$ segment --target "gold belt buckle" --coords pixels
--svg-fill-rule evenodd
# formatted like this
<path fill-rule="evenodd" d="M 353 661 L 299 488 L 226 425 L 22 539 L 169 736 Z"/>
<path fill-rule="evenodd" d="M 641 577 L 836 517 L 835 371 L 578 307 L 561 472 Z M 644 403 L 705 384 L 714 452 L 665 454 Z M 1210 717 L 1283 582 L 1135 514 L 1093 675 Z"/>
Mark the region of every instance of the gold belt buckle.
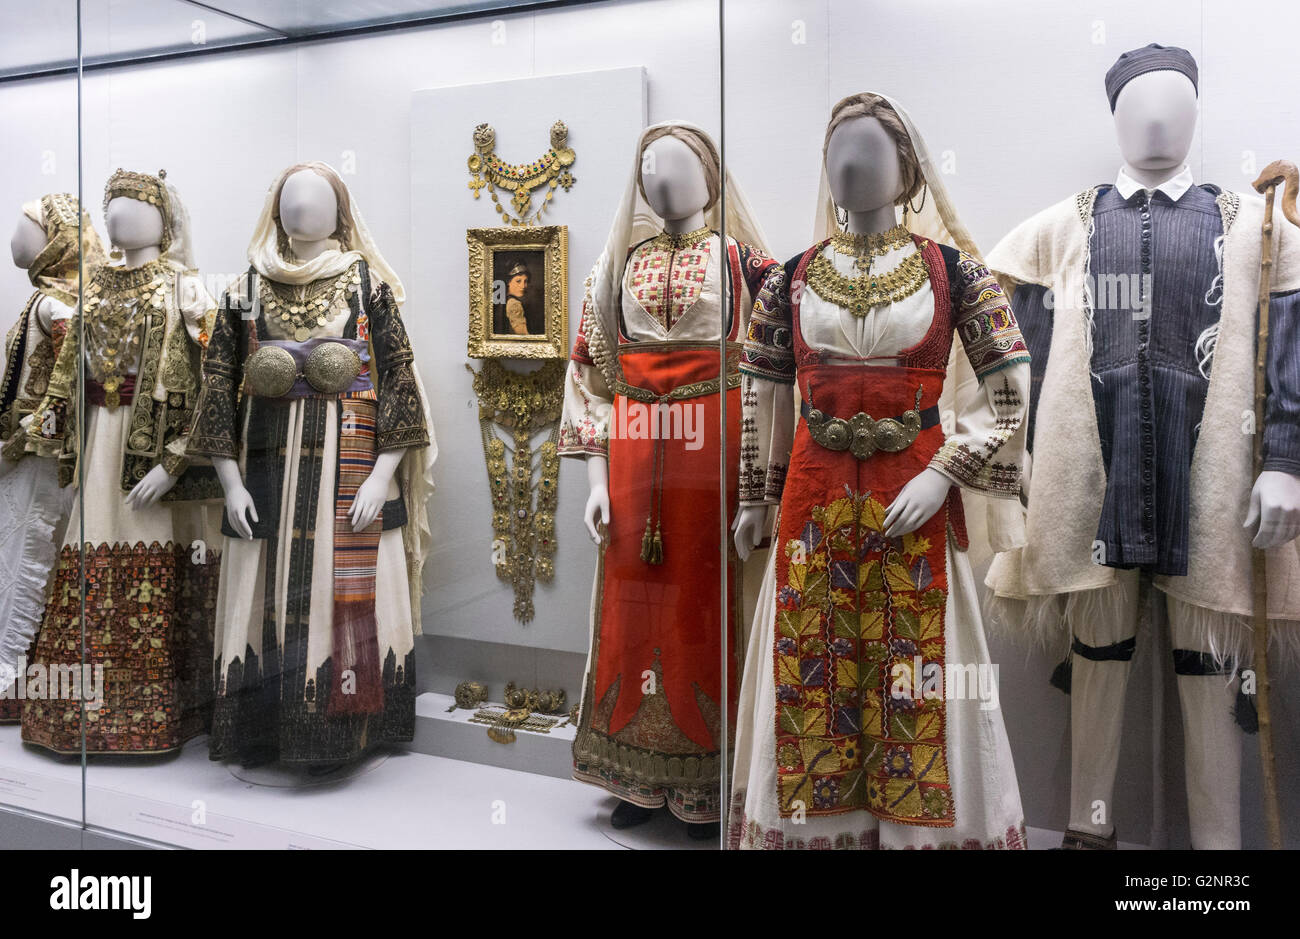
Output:
<path fill-rule="evenodd" d="M 878 450 L 886 452 L 900 452 L 916 441 L 921 428 L 921 416 L 918 409 L 909 409 L 898 418 L 875 419 L 861 411 L 848 420 L 828 416 L 819 409 L 811 408 L 805 419 L 810 434 L 818 444 L 833 451 L 849 450 L 858 460 L 867 460 Z"/>

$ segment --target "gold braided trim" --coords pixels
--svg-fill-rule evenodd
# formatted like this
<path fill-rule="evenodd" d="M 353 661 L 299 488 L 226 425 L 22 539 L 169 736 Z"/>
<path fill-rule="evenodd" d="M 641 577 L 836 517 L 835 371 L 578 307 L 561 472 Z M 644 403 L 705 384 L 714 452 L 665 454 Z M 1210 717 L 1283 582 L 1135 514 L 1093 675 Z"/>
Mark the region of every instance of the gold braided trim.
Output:
<path fill-rule="evenodd" d="M 588 726 L 580 729 L 573 747 L 575 763 L 589 765 L 615 771 L 645 786 L 689 789 L 717 788 L 720 777 L 720 761 L 718 755 L 690 756 L 670 756 L 621 744 L 595 731 Z"/>
<path fill-rule="evenodd" d="M 836 251 L 847 256 L 858 257 L 868 256 L 878 257 L 908 245 L 911 241 L 910 231 L 901 223 L 885 231 L 864 233 L 836 232 L 832 237 L 832 243 Z"/>
<path fill-rule="evenodd" d="M 645 403 L 653 403 L 664 400 L 679 401 L 719 393 L 721 381 L 716 378 L 703 381 L 691 383 L 676 387 L 666 394 L 659 394 L 650 390 L 630 385 L 626 381 L 620 380 L 614 386 L 615 393 L 631 399 Z M 726 385 L 728 389 L 740 388 L 740 374 L 728 374 Z"/>
<path fill-rule="evenodd" d="M 848 310 L 853 316 L 864 317 L 872 307 L 900 301 L 914 294 L 929 281 L 929 271 L 919 250 L 905 257 L 894 269 L 881 273 L 868 272 L 855 278 L 840 273 L 825 254 L 819 253 L 811 260 L 806 269 L 807 285 L 823 300 Z"/>
<path fill-rule="evenodd" d="M 695 246 L 711 238 L 713 234 L 712 229 L 706 225 L 698 229 L 684 233 L 674 233 L 666 231 L 662 231 L 651 239 L 650 246 L 656 249 L 666 251 L 680 251 L 686 248 Z"/>

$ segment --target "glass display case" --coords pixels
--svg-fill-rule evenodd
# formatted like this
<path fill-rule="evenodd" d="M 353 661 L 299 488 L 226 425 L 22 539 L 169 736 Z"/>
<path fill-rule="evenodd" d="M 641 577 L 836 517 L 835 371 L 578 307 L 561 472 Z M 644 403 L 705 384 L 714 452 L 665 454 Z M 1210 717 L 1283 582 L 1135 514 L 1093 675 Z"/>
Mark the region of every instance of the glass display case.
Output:
<path fill-rule="evenodd" d="M 1270 163 L 1299 155 L 1287 29 L 1300 14 L 1271 3 L 859 3 L 846 0 L 596 0 L 573 2 L 61 0 L 2 11 L 0 97 L 13 255 L 0 440 L 0 846 L 251 848 L 1242 848 L 1296 845 L 1297 765 L 1300 488 L 1300 270 L 1292 178 Z"/>

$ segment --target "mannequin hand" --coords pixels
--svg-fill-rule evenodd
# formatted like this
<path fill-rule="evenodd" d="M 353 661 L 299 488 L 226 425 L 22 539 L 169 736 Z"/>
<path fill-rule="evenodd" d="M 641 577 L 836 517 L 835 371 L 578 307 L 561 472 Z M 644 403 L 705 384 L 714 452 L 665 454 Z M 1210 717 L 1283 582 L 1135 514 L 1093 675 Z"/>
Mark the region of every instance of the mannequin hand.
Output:
<path fill-rule="evenodd" d="M 1273 548 L 1290 542 L 1300 535 L 1300 478 L 1281 471 L 1263 471 L 1258 477 L 1251 492 L 1250 507 L 1243 527 L 1250 529 L 1258 527 L 1252 541 L 1252 546 L 1259 549 Z"/>
<path fill-rule="evenodd" d="M 349 517 L 354 532 L 360 532 L 374 522 L 379 516 L 385 503 L 389 481 L 389 478 L 377 478 L 377 474 L 373 472 L 358 489 L 349 512 Z"/>
<path fill-rule="evenodd" d="M 251 495 L 243 485 L 237 485 L 226 491 L 225 510 L 231 525 L 241 538 L 252 540 L 253 535 L 249 518 L 255 524 L 259 519 Z"/>
<path fill-rule="evenodd" d="M 593 541 L 598 545 L 602 543 L 602 537 L 597 527 L 598 523 L 608 526 L 610 519 L 610 506 L 607 485 L 599 484 L 592 487 L 584 509 L 584 522 Z"/>
<path fill-rule="evenodd" d="M 883 523 L 885 536 L 898 537 L 916 530 L 928 521 L 942 506 L 953 484 L 951 480 L 932 468 L 927 468 L 908 482 L 888 509 Z"/>
<path fill-rule="evenodd" d="M 146 475 L 130 492 L 125 499 L 125 504 L 135 510 L 151 507 L 164 495 L 173 488 L 178 478 L 169 474 L 161 465 L 155 465 Z"/>
<path fill-rule="evenodd" d="M 734 534 L 733 538 L 737 553 L 742 561 L 748 560 L 751 553 L 762 541 L 767 514 L 767 507 L 763 505 L 747 505 L 740 508 L 733 526 Z"/>

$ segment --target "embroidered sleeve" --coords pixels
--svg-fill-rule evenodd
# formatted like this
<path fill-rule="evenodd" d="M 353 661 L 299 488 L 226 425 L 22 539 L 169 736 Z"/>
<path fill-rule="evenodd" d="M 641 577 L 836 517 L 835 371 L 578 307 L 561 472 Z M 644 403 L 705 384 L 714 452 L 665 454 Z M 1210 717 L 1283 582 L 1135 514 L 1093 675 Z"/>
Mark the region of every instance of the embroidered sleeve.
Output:
<path fill-rule="evenodd" d="M 65 438 L 68 428 L 69 413 L 68 408 L 78 381 L 77 371 L 79 351 L 80 311 L 76 310 L 71 318 L 62 321 L 66 324 L 44 398 L 35 409 L 27 433 L 27 449 L 42 456 L 58 456 L 67 449 Z"/>
<path fill-rule="evenodd" d="M 1266 408 L 1263 442 L 1263 470 L 1284 472 L 1300 476 L 1300 291 L 1273 295 L 1270 302 Z"/>
<path fill-rule="evenodd" d="M 742 377 L 742 410 L 739 481 L 739 501 L 743 506 L 781 502 L 795 429 L 794 385 L 745 373 Z"/>
<path fill-rule="evenodd" d="M 587 337 L 589 317 L 591 313 L 589 304 L 585 302 L 577 333 L 571 355 L 573 361 L 583 365 L 594 365 Z"/>
<path fill-rule="evenodd" d="M 1018 498 L 1020 493 L 1025 447 L 1024 443 L 1029 380 L 1029 364 L 1027 360 L 1007 364 L 986 378 L 958 403 L 954 429 L 928 465 L 966 488 L 995 497 Z"/>
<path fill-rule="evenodd" d="M 583 362 L 577 357 L 576 353 L 569 363 L 565 376 L 563 409 L 559 431 L 558 451 L 561 456 L 607 455 L 609 431 L 613 397 L 600 371 L 592 364 Z"/>
<path fill-rule="evenodd" d="M 222 308 L 215 318 L 210 337 L 203 354 L 199 394 L 187 443 L 187 454 L 194 456 L 237 458 L 239 447 L 236 431 L 236 418 L 239 402 L 239 391 L 242 380 L 242 364 L 240 352 L 241 306 L 228 292 L 223 299 Z"/>
<path fill-rule="evenodd" d="M 957 260 L 957 275 L 952 286 L 954 327 L 962 342 L 967 356 L 978 379 L 983 382 L 987 376 L 1015 364 L 1029 362 L 1029 352 L 1003 290 L 987 267 L 979 260 L 962 251 Z"/>
<path fill-rule="evenodd" d="M 414 356 L 402 321 L 399 308 L 387 283 L 377 283 L 370 298 L 370 334 L 377 379 L 378 408 L 376 428 L 376 447 L 380 451 L 429 445 L 430 440 L 423 404 L 412 368 Z"/>
<path fill-rule="evenodd" d="M 790 303 L 784 267 L 772 266 L 761 287 L 749 319 L 747 336 L 741 358 L 740 371 L 746 375 L 771 381 L 792 384 L 795 378 L 795 365 Z"/>
<path fill-rule="evenodd" d="M 760 249 L 737 241 L 737 246 L 740 262 L 742 275 L 747 286 L 750 296 L 757 296 L 772 268 L 776 266 L 777 262 Z"/>

